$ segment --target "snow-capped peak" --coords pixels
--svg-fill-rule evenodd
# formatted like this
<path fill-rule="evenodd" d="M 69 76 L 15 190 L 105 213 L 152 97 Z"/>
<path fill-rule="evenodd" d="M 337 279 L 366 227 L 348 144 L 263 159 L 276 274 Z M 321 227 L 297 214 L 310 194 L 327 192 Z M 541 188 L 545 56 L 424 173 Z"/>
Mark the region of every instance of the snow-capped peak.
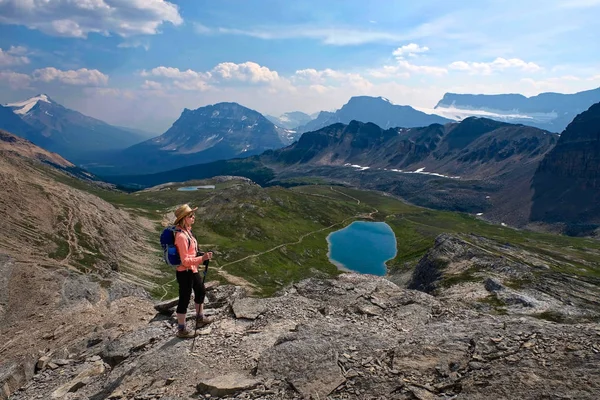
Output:
<path fill-rule="evenodd" d="M 13 103 L 6 104 L 6 106 L 12 108 L 14 113 L 23 115 L 30 111 L 39 101 L 50 103 L 52 102 L 46 94 L 40 94 L 27 100 L 21 102 Z"/>

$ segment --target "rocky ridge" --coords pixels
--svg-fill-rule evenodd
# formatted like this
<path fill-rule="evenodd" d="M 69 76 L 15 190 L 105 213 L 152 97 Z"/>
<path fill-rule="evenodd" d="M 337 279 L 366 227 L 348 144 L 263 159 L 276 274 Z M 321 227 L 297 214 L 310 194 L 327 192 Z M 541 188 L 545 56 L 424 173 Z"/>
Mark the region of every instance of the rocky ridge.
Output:
<path fill-rule="evenodd" d="M 51 354 L 41 354 L 29 368 L 30 381 L 12 394 L 11 399 L 51 398 L 78 399 L 174 399 L 179 398 L 266 399 L 472 399 L 509 398 L 596 399 L 600 394 L 600 325 L 597 321 L 597 307 L 589 303 L 573 303 L 571 307 L 588 311 L 574 314 L 572 324 L 557 323 L 522 312 L 528 305 L 517 302 L 502 312 L 476 300 L 496 295 L 505 289 L 520 264 L 514 260 L 518 252 L 492 257 L 475 238 L 441 236 L 416 269 L 410 285 L 432 284 L 431 293 L 403 288 L 382 277 L 345 273 L 334 279 L 308 279 L 287 287 L 271 298 L 250 298 L 241 287 L 209 284 L 207 311 L 217 318 L 213 324 L 201 329 L 195 342 L 174 338 L 175 321 L 168 304 L 158 313 L 145 301 L 135 308 L 143 321 L 119 330 L 110 325 L 99 327 Z M 488 269 L 480 269 L 482 280 L 443 285 L 444 276 L 468 264 L 471 259 L 477 265 L 488 263 Z M 512 288 L 516 295 L 542 299 L 544 293 Z M 570 306 L 570 298 L 557 296 L 555 306 Z M 521 264 L 521 274 L 534 273 Z M 440 274 L 426 274 L 441 267 Z M 137 298 L 134 294 L 129 304 L 134 304 Z M 446 263 L 434 262 L 445 257 Z"/>

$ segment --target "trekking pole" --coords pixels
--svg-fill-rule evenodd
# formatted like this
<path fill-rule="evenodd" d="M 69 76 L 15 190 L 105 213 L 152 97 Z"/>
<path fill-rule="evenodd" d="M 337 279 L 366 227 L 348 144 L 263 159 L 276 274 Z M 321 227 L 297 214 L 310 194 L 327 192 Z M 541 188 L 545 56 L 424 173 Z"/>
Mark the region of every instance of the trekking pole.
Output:
<path fill-rule="evenodd" d="M 193 353 L 193 350 L 195 345 L 197 330 L 198 326 L 199 314 L 200 313 L 196 312 L 195 326 L 194 335 L 192 346 L 190 352 Z M 210 260 L 206 260 L 202 263 L 205 267 L 202 284 L 204 285 L 209 263 Z"/>

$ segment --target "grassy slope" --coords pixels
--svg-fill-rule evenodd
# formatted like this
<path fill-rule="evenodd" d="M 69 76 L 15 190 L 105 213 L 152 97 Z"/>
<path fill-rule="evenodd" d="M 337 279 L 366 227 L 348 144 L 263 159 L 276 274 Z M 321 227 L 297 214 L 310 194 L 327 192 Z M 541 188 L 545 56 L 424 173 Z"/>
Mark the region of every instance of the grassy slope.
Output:
<path fill-rule="evenodd" d="M 305 185 L 287 189 L 278 186 L 265 188 L 241 184 L 232 181 L 216 184 L 216 189 L 182 192 L 173 187 L 158 191 L 143 191 L 129 194 L 102 189 L 62 176 L 57 178 L 71 185 L 93 193 L 116 206 L 150 218 L 156 222 L 156 238 L 151 233 L 147 239 L 154 244 L 159 252 L 158 237 L 161 217 L 175 206 L 186 202 L 200 207 L 195 228 L 196 235 L 204 250 L 213 250 L 216 256 L 210 268 L 222 268 L 231 274 L 242 277 L 262 289 L 261 295 L 269 295 L 282 286 L 302 278 L 324 273 L 328 275 L 337 274 L 337 269 L 328 261 L 326 237 L 329 233 L 342 228 L 372 212 L 374 220 L 388 223 L 397 236 L 397 256 L 387 263 L 391 271 L 401 271 L 412 267 L 433 243 L 436 236 L 443 232 L 475 234 L 523 248 L 552 260 L 549 265 L 555 270 L 600 278 L 600 243 L 594 240 L 515 230 L 511 228 L 489 224 L 466 214 L 430 210 L 405 204 L 397 199 L 377 193 L 339 187 Z M 156 265 L 164 274 L 159 283 L 167 283 L 173 279 L 172 270 L 165 266 Z M 166 293 L 162 290 L 153 294 L 158 297 L 175 295 L 175 282 L 165 285 Z M 193 184 L 212 184 L 211 179 Z M 212 271 L 210 279 L 219 277 Z"/>

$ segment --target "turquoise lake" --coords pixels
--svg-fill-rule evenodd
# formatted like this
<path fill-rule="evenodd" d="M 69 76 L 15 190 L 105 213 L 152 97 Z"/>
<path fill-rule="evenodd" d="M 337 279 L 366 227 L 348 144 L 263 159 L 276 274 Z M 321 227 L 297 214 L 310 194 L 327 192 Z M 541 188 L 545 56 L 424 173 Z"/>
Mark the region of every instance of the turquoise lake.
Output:
<path fill-rule="evenodd" d="M 181 187 L 176 190 L 180 191 L 195 191 L 201 189 L 213 189 L 216 187 L 213 185 L 206 185 L 202 186 L 193 186 Z"/>
<path fill-rule="evenodd" d="M 386 274 L 387 270 L 385 262 L 395 257 L 397 252 L 396 245 L 396 238 L 394 233 L 390 226 L 383 222 L 370 222 L 356 221 L 343 229 L 332 233 L 327 238 L 329 249 L 328 254 L 330 261 L 341 269 L 345 269 L 360 273 L 377 275 L 382 276 Z"/>

